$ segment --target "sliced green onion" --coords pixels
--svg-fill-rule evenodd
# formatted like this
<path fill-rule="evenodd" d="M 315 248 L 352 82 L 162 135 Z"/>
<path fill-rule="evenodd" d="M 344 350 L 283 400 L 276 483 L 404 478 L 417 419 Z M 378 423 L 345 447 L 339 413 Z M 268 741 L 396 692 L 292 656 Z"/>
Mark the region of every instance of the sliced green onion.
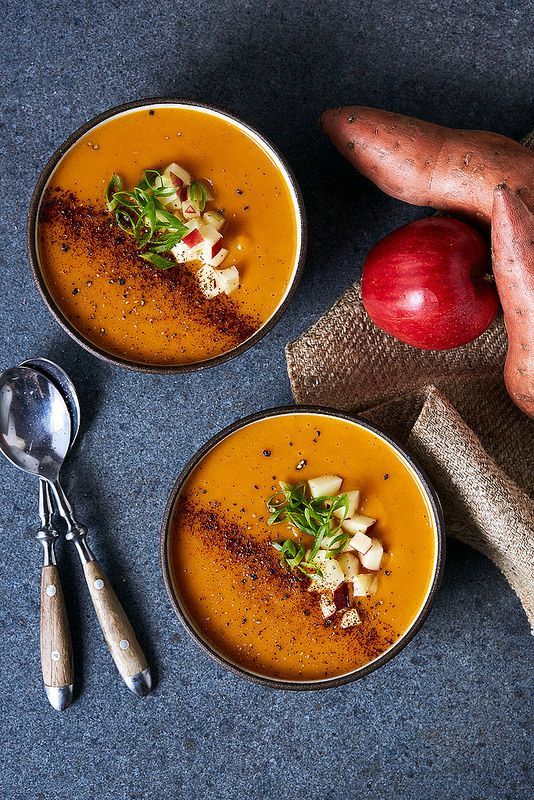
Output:
<path fill-rule="evenodd" d="M 281 482 L 281 491 L 273 495 L 267 502 L 269 512 L 268 525 L 286 522 L 314 539 L 313 544 L 307 557 L 303 546 L 290 539 L 286 540 L 282 543 L 272 543 L 280 554 L 281 561 L 291 568 L 297 568 L 306 574 L 315 574 L 320 571 L 314 561 L 325 539 L 330 541 L 325 557 L 332 558 L 342 551 L 350 536 L 340 529 L 348 514 L 349 502 L 346 494 L 308 498 L 306 494 L 306 486 L 304 482 L 294 485 Z M 341 509 L 343 513 L 339 519 L 333 513 Z"/>
<path fill-rule="evenodd" d="M 200 212 L 204 210 L 206 203 L 206 191 L 204 187 L 201 183 L 197 182 L 193 182 L 189 189 L 189 196 L 192 202 L 195 206 L 199 208 Z"/>
<path fill-rule="evenodd" d="M 123 187 L 122 180 L 118 174 L 113 174 L 110 179 L 106 188 L 105 193 L 106 205 L 109 212 L 113 211 L 116 207 L 118 202 L 115 196 L 117 193 L 122 191 Z"/>

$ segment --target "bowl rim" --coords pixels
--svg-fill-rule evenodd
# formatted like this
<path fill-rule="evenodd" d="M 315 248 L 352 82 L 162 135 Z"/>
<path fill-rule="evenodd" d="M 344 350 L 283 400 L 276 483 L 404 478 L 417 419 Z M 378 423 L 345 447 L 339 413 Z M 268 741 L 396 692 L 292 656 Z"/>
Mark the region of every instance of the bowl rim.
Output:
<path fill-rule="evenodd" d="M 114 106 L 93 117 L 68 136 L 53 153 L 44 166 L 38 178 L 30 200 L 26 230 L 26 249 L 34 281 L 43 300 L 52 316 L 65 332 L 84 349 L 105 362 L 136 372 L 159 374 L 171 374 L 195 372 L 217 366 L 239 356 L 252 347 L 271 331 L 288 308 L 298 288 L 304 269 L 307 248 L 308 232 L 307 218 L 302 193 L 292 170 L 282 153 L 263 133 L 233 113 L 201 101 L 168 96 L 143 98 Z M 228 351 L 201 361 L 183 364 L 143 364 L 109 352 L 86 339 L 62 312 L 48 288 L 38 256 L 36 240 L 38 210 L 44 190 L 54 170 L 67 151 L 84 135 L 97 125 L 130 110 L 158 105 L 183 105 L 218 114 L 253 134 L 275 155 L 281 166 L 281 171 L 295 198 L 294 207 L 297 218 L 297 227 L 300 231 L 300 249 L 296 256 L 294 270 L 285 295 L 271 317 L 245 341 Z"/>
<path fill-rule="evenodd" d="M 168 498 L 164 511 L 160 531 L 160 563 L 165 587 L 174 611 L 184 628 L 205 653 L 219 664 L 235 674 L 256 684 L 288 691 L 305 691 L 335 688 L 365 677 L 394 658 L 417 634 L 427 618 L 436 597 L 444 573 L 446 543 L 445 522 L 440 500 L 425 472 L 409 452 L 397 440 L 370 423 L 347 411 L 334 409 L 323 406 L 305 405 L 293 406 L 287 405 L 262 410 L 235 421 L 221 430 L 204 443 L 188 461 L 179 473 Z M 206 640 L 191 622 L 181 605 L 174 587 L 168 557 L 171 521 L 175 503 L 184 483 L 193 470 L 209 451 L 230 435 L 254 422 L 289 414 L 320 414 L 358 424 L 381 438 L 401 455 L 413 470 L 420 482 L 435 518 L 437 547 L 434 573 L 426 599 L 408 631 L 388 650 L 370 663 L 344 675 L 312 681 L 292 681 L 259 675 L 229 660 Z"/>

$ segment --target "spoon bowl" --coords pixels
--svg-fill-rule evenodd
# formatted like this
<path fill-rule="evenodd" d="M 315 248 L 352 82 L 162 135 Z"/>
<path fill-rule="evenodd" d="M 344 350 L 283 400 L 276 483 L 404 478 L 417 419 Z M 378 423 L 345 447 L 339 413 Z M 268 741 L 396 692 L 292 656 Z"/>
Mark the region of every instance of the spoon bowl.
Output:
<path fill-rule="evenodd" d="M 37 370 L 24 366 L 7 369 L 0 377 L 0 448 L 8 460 L 19 469 L 53 483 L 57 482 L 60 470 L 71 443 L 72 429 L 71 417 L 64 397 L 49 378 Z"/>
<path fill-rule="evenodd" d="M 72 446 L 79 432 L 81 414 L 79 400 L 73 383 L 68 375 L 60 366 L 46 358 L 39 357 L 39 358 L 25 360 L 19 366 L 34 369 L 50 379 L 63 396 L 68 408 L 71 419 L 71 446 Z"/>

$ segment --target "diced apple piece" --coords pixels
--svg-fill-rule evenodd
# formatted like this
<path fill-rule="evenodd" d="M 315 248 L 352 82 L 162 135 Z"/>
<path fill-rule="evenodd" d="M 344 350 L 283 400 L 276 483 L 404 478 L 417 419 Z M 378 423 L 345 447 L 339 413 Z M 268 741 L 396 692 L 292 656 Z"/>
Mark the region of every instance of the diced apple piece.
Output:
<path fill-rule="evenodd" d="M 171 183 L 176 189 L 180 189 L 184 186 L 190 185 L 191 181 L 191 177 L 188 172 L 177 164 L 173 162 L 164 170 L 163 176 L 169 179 Z"/>
<path fill-rule="evenodd" d="M 330 618 L 336 613 L 337 609 L 336 605 L 334 601 L 330 595 L 324 593 L 320 595 L 320 602 L 321 614 L 325 620 Z"/>
<path fill-rule="evenodd" d="M 223 215 L 217 212 L 207 211 L 203 214 L 202 218 L 205 224 L 210 225 L 218 231 L 222 229 L 226 221 Z"/>
<path fill-rule="evenodd" d="M 185 215 L 186 210 L 190 219 L 191 216 L 200 217 L 202 212 L 202 208 L 198 197 L 192 193 L 192 186 L 186 186 L 181 189 L 182 208 L 182 212 Z"/>
<path fill-rule="evenodd" d="M 205 263 L 209 263 L 214 267 L 213 260 L 222 249 L 222 234 L 216 230 L 212 225 L 201 225 L 201 231 L 204 239 L 204 243 L 202 251 L 202 256 Z"/>
<path fill-rule="evenodd" d="M 375 593 L 378 587 L 378 583 L 377 576 L 369 573 L 361 573 L 353 578 L 353 595 L 359 597 L 371 596 Z"/>
<path fill-rule="evenodd" d="M 211 299 L 222 293 L 224 291 L 218 280 L 217 272 L 210 265 L 203 265 L 197 273 L 197 277 L 199 281 L 200 287 L 202 292 L 206 298 Z"/>
<path fill-rule="evenodd" d="M 178 165 L 172 162 L 165 170 L 161 177 L 156 181 L 156 185 L 168 190 L 173 190 L 173 192 L 158 196 L 158 199 L 164 206 L 169 207 L 174 211 L 182 212 L 182 201 L 185 200 L 184 188 L 190 183 L 190 177 L 189 173 Z"/>
<path fill-rule="evenodd" d="M 232 267 L 221 271 L 214 269 L 210 264 L 204 264 L 197 274 L 203 294 L 209 299 L 223 293 L 230 295 L 239 285 L 239 274 L 236 268 Z"/>
<path fill-rule="evenodd" d="M 368 517 L 364 515 L 354 515 L 349 519 L 345 520 L 342 524 L 343 529 L 348 533 L 354 534 L 358 532 L 362 532 L 365 533 L 371 526 L 375 524 L 376 519 Z"/>
<path fill-rule="evenodd" d="M 223 290 L 225 294 L 231 294 L 237 289 L 239 289 L 239 273 L 237 267 L 232 266 L 227 269 L 218 270 L 220 278 L 223 282 Z"/>
<path fill-rule="evenodd" d="M 168 197 L 163 198 L 163 197 L 158 198 L 166 207 L 168 211 L 170 211 L 181 219 L 183 217 L 182 210 L 182 199 L 179 193 L 176 193 Z"/>
<path fill-rule="evenodd" d="M 383 548 L 381 542 L 376 538 L 372 538 L 372 544 L 369 550 L 364 554 L 360 555 L 360 560 L 363 567 L 370 570 L 375 571 L 380 568 L 383 552 Z"/>
<path fill-rule="evenodd" d="M 228 250 L 221 247 L 220 251 L 210 260 L 209 264 L 215 268 L 219 266 L 224 261 L 228 254 Z M 234 266 L 235 268 L 237 273 L 237 270 Z"/>
<path fill-rule="evenodd" d="M 196 249 L 192 249 L 187 247 L 180 242 L 173 247 L 171 251 L 174 257 L 179 264 L 187 263 L 189 262 L 198 261 L 199 255 Z"/>
<path fill-rule="evenodd" d="M 222 248 L 222 236 L 221 239 L 220 239 L 211 246 L 211 261 L 216 257 L 221 250 Z"/>
<path fill-rule="evenodd" d="M 204 243 L 204 238 L 198 227 L 192 227 L 189 232 L 182 238 L 181 242 L 187 249 L 197 248 Z"/>
<path fill-rule="evenodd" d="M 223 270 L 216 270 L 218 280 L 222 288 L 222 290 L 226 295 L 230 295 L 234 291 L 239 288 L 239 273 L 235 265 Z M 226 254 L 224 253 L 223 260 Z"/>
<path fill-rule="evenodd" d="M 338 563 L 343 571 L 346 580 L 350 581 L 360 573 L 360 563 L 358 557 L 353 553 L 348 552 L 340 554 L 337 558 Z"/>
<path fill-rule="evenodd" d="M 199 216 L 199 209 L 192 201 L 185 199 L 181 204 L 181 212 L 184 219 L 189 220 Z"/>
<path fill-rule="evenodd" d="M 154 184 L 156 188 L 161 188 L 168 189 L 173 188 L 173 184 L 169 174 L 166 170 L 164 173 L 156 177 Z"/>
<path fill-rule="evenodd" d="M 361 624 L 361 619 L 358 612 L 356 608 L 352 608 L 345 611 L 341 618 L 340 627 L 343 629 L 354 627 Z"/>
<path fill-rule="evenodd" d="M 326 558 L 326 551 L 321 550 L 315 555 L 314 562 L 323 575 L 315 574 L 311 576 L 311 584 L 308 590 L 318 592 L 332 591 L 338 586 L 345 581 L 345 577 L 341 568 L 335 558 Z"/>
<path fill-rule="evenodd" d="M 333 475 L 325 475 L 310 479 L 307 482 L 312 497 L 315 498 L 322 496 L 334 496 L 338 494 L 343 481 L 341 477 Z"/>
<path fill-rule="evenodd" d="M 348 499 L 348 508 L 346 518 L 351 518 L 356 512 L 358 508 L 360 500 L 360 490 L 352 490 L 344 493 Z M 340 519 L 343 519 L 344 510 L 343 506 L 333 512 L 334 516 Z"/>
<path fill-rule="evenodd" d="M 358 532 L 352 538 L 349 543 L 352 549 L 357 551 L 358 553 L 363 554 L 368 552 L 372 545 L 372 538 L 368 536 L 364 533 Z"/>

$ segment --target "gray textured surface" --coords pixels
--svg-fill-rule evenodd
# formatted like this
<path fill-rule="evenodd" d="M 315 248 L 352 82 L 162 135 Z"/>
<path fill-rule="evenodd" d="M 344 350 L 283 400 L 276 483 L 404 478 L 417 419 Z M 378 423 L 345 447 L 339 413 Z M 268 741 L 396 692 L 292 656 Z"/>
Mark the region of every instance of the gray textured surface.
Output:
<path fill-rule="evenodd" d="M 167 603 L 158 566 L 158 528 L 167 493 L 180 466 L 209 435 L 248 411 L 290 401 L 282 347 L 324 311 L 352 280 L 365 253 L 375 239 L 421 212 L 389 199 L 354 174 L 314 124 L 322 108 L 349 102 L 382 106 L 454 125 L 491 128 L 518 137 L 533 126 L 533 20 L 531 3 L 403 0 L 383 2 L 270 1 L 201 3 L 56 2 L 57 0 L 3 6 L 0 365 L 10 365 L 33 355 L 50 355 L 69 370 L 80 391 L 84 416 L 83 438 L 67 482 L 91 531 L 92 540 L 138 628 L 158 679 L 157 690 L 141 703 L 119 684 L 96 625 L 78 567 L 64 547 L 61 555 L 74 638 L 78 687 L 76 704 L 62 717 L 48 708 L 40 682 L 38 654 L 38 548 L 29 537 L 36 522 L 36 486 L 0 462 L 0 527 L 2 547 L 0 582 L 1 758 L 1 798 L 137 799 L 212 798 L 403 798 L 526 800 L 532 793 L 528 723 L 531 715 L 532 639 L 518 601 L 489 562 L 459 545 L 451 545 L 443 588 L 424 630 L 393 662 L 366 680 L 341 689 L 312 695 L 277 693 L 247 684 L 216 667 L 186 638 Z M 245 356 L 222 367 L 190 377 L 146 377 L 107 367 L 73 344 L 52 321 L 33 287 L 24 251 L 24 219 L 32 186 L 49 153 L 77 126 L 102 109 L 133 98 L 161 94 L 201 98 L 238 113 L 272 138 L 289 159 L 301 184 L 309 212 L 310 244 L 306 275 L 297 298 L 273 333 Z"/>

